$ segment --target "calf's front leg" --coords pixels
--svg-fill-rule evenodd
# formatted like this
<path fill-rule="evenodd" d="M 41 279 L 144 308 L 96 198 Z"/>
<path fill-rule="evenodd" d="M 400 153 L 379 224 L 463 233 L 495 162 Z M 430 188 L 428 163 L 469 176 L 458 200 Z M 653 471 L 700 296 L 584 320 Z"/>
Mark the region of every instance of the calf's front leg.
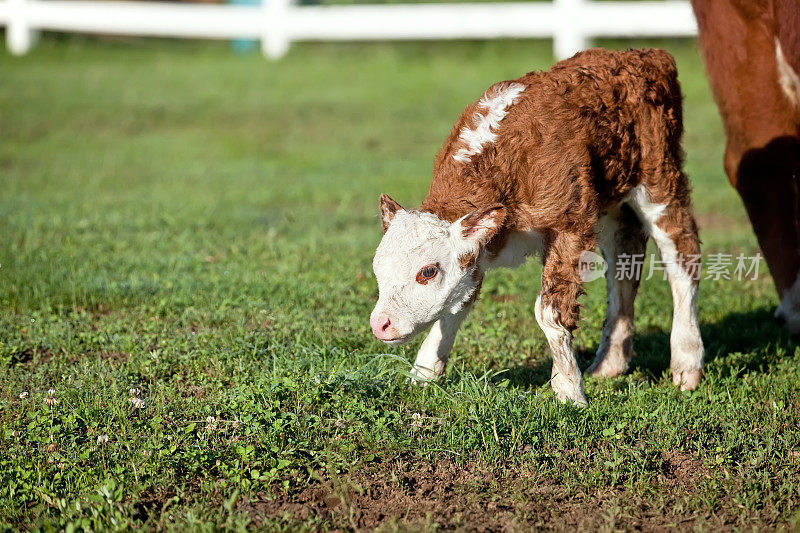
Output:
<path fill-rule="evenodd" d="M 447 313 L 433 324 L 430 331 L 420 347 L 411 373 L 414 377 L 409 380 L 414 383 L 423 385 L 430 381 L 437 379 L 445 374 L 447 362 L 455 340 L 458 330 L 471 309 L 471 303 L 455 314 Z"/>
<path fill-rule="evenodd" d="M 565 403 L 570 402 L 584 408 L 588 403 L 584 392 L 582 376 L 575 357 L 572 342 L 572 334 L 579 316 L 578 298 L 582 291 L 582 284 L 578 271 L 578 261 L 581 251 L 591 249 L 592 244 L 579 236 L 566 235 L 562 234 L 557 237 L 547 251 L 542 277 L 542 287 L 535 306 L 535 315 L 538 323 L 547 338 L 552 353 L 553 361 L 551 385 L 559 400 Z"/>
<path fill-rule="evenodd" d="M 553 360 L 551 379 L 551 385 L 558 399 L 564 403 L 571 402 L 578 406 L 584 407 L 588 405 L 583 386 L 582 376 L 574 355 L 571 331 L 561 323 L 558 311 L 554 306 L 544 303 L 540 294 L 536 302 L 535 312 L 537 321 L 544 332 L 551 349 Z"/>

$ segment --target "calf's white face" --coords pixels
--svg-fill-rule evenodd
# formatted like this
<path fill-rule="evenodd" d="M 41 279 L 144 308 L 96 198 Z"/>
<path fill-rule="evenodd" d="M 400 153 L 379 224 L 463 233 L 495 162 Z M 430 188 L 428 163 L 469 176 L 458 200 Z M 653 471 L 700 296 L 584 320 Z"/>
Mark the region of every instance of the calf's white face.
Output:
<path fill-rule="evenodd" d="M 452 223 L 443 220 L 431 213 L 404 210 L 386 195 L 382 195 L 380 204 L 384 235 L 374 256 L 373 267 L 379 287 L 379 298 L 370 318 L 370 325 L 377 338 L 389 344 L 399 344 L 409 341 L 446 313 L 457 313 L 470 300 L 480 281 L 476 274 L 477 262 L 468 258 L 478 258 L 485 244 L 498 232 L 505 218 L 505 208 L 501 205 L 495 205 L 468 215 Z"/>

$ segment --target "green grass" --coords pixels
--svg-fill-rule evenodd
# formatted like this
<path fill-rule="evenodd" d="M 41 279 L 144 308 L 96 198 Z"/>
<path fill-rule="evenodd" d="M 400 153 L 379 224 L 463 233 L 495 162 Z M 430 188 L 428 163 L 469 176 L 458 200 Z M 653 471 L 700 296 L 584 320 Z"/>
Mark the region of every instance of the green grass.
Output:
<path fill-rule="evenodd" d="M 480 301 L 456 343 L 448 378 L 439 386 L 412 388 L 403 381 L 419 342 L 391 349 L 373 340 L 366 322 L 377 293 L 370 258 L 380 237 L 377 194 L 387 192 L 404 205 L 419 205 L 429 185 L 432 159 L 461 109 L 491 83 L 552 64 L 548 42 L 299 45 L 281 62 L 231 54 L 225 45 L 47 39 L 28 57 L 0 56 L 0 485 L 0 526 L 25 529 L 240 528 L 468 528 L 472 525 L 557 528 L 792 528 L 798 525 L 800 457 L 800 353 L 771 319 L 775 294 L 764 266 L 759 281 L 702 281 L 699 307 L 708 360 L 706 379 L 695 393 L 677 393 L 667 372 L 671 305 L 666 281 L 645 281 L 637 303 L 637 353 L 632 372 L 619 380 L 588 380 L 589 409 L 557 405 L 547 382 L 550 363 L 546 342 L 532 315 L 541 269 L 536 263 L 488 275 Z M 664 41 L 677 58 L 686 99 L 686 152 L 705 252 L 753 253 L 757 248 L 738 199 L 721 172 L 723 134 L 693 41 Z M 584 366 L 598 343 L 604 311 L 604 282 L 589 283 L 577 342 Z M 141 409 L 130 403 L 130 388 L 140 388 Z M 313 489 L 328 493 L 323 502 L 306 498 Z M 56 406 L 46 405 L 47 389 L 55 390 Z"/>

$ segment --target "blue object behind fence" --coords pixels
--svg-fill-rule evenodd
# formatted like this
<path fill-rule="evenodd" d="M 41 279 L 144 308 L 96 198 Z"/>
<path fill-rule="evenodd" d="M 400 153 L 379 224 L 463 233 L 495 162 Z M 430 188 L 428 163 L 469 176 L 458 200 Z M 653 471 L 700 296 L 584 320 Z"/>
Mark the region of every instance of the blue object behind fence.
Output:
<path fill-rule="evenodd" d="M 246 53 L 255 50 L 258 46 L 258 41 L 249 39 L 236 39 L 231 42 L 231 47 L 234 52 L 239 53 Z M 260 5 L 262 0 L 228 0 L 228 3 L 234 5 Z"/>

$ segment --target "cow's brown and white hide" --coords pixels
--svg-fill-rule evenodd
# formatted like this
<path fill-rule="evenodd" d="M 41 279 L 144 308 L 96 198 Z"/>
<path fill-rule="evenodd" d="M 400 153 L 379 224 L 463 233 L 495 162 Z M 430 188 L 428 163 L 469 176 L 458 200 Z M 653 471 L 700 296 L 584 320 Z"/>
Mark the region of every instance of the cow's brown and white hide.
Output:
<path fill-rule="evenodd" d="M 413 369 L 419 382 L 442 376 L 458 329 L 477 297 L 486 270 L 501 266 L 518 266 L 530 255 L 539 254 L 543 262 L 542 285 L 533 313 L 548 341 L 553 357 L 552 385 L 559 399 L 586 406 L 583 382 L 571 341 L 579 316 L 578 298 L 583 292 L 578 266 L 581 254 L 599 244 L 609 264 L 607 317 L 600 346 L 589 372 L 607 377 L 621 374 L 632 356 L 633 303 L 639 280 L 617 280 L 613 268 L 621 254 L 643 253 L 647 237 L 652 236 L 666 264 L 673 297 L 672 370 L 676 385 L 688 390 L 697 386 L 702 371 L 703 349 L 697 318 L 697 279 L 687 270 L 687 258 L 699 255 L 699 243 L 690 203 L 688 181 L 682 170 L 682 119 L 681 96 L 674 59 L 661 49 L 615 52 L 596 49 L 580 53 L 545 72 L 532 72 L 518 79 L 496 83 L 462 113 L 436 158 L 430 192 L 418 210 L 405 210 L 385 195 L 380 199 L 384 234 L 375 256 L 374 265 L 380 295 L 370 320 L 375 336 L 388 343 L 406 342 L 430 326 L 431 330 L 420 349 Z"/>
<path fill-rule="evenodd" d="M 692 0 L 699 30 L 699 39 L 712 89 L 722 117 L 727 139 L 724 166 L 729 180 L 741 197 L 773 278 L 780 300 L 775 316 L 796 336 L 800 335 L 800 75 L 800 3 L 796 0 Z"/>

